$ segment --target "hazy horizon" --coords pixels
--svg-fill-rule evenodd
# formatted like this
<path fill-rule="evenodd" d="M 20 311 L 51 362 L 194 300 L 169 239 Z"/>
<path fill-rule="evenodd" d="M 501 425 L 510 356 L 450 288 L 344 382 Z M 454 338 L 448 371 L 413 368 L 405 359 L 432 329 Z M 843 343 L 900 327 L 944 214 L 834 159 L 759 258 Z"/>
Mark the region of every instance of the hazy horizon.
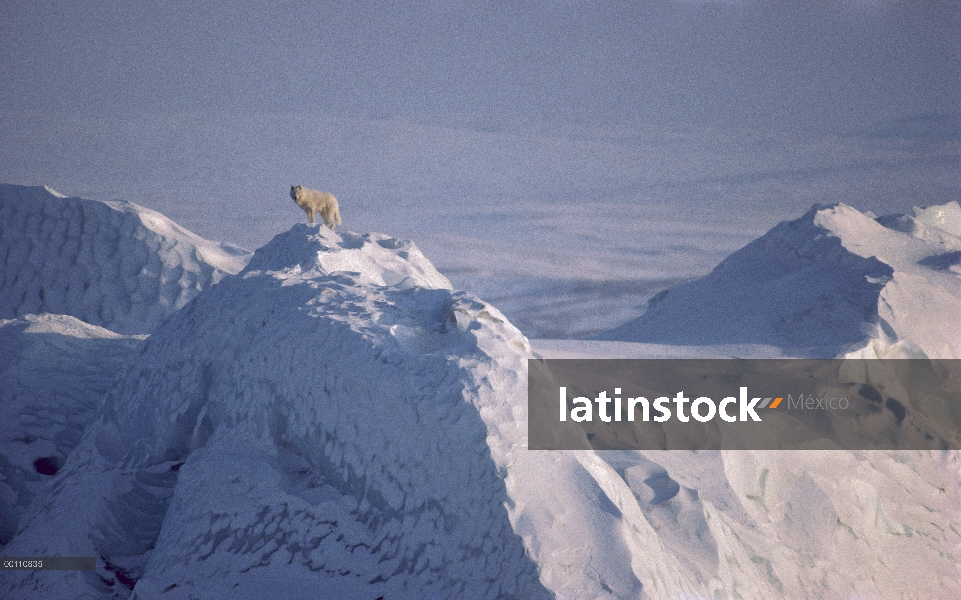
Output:
<path fill-rule="evenodd" d="M 403 8 L 375 3 L 188 3 L 6 4 L 0 10 L 0 182 L 49 186 L 71 196 L 129 200 L 157 210 L 204 237 L 255 248 L 305 217 L 286 195 L 292 183 L 333 191 L 340 199 L 345 228 L 414 239 L 436 265 L 465 287 L 479 282 L 458 275 L 598 281 L 650 280 L 703 275 L 722 258 L 784 219 L 796 218 L 815 203 L 842 202 L 881 214 L 960 198 L 961 14 L 959 2 L 897 2 L 858 0 L 812 3 L 659 1 L 639 4 L 571 0 L 517 4 L 417 2 Z"/>

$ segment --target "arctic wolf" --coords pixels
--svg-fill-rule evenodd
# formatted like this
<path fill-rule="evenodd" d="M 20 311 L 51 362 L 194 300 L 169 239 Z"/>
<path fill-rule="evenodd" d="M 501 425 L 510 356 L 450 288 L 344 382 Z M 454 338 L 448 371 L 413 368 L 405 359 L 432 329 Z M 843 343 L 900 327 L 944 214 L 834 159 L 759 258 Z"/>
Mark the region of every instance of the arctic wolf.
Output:
<path fill-rule="evenodd" d="M 316 223 L 315 212 L 319 212 L 325 223 L 332 231 L 337 224 L 341 224 L 338 201 L 333 194 L 312 189 L 298 185 L 291 186 L 290 193 L 291 198 L 304 210 L 311 224 Z"/>

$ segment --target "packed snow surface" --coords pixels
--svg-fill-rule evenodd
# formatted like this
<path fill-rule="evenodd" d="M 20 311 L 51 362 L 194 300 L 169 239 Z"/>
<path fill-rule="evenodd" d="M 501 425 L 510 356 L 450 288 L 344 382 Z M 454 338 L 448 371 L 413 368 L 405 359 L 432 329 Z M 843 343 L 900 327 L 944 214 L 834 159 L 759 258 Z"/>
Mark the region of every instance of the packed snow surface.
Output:
<path fill-rule="evenodd" d="M 242 269 L 251 253 L 235 246 L 207 241 L 182 228 L 158 212 L 124 201 L 97 201 L 66 197 L 48 188 L 2 184 L 0 188 L 0 318 L 13 318 L 27 314 L 46 313 L 71 315 L 87 323 L 125 334 L 149 333 L 162 319 L 183 306 L 200 291 L 218 282 L 224 275 L 236 273 Z"/>
<path fill-rule="evenodd" d="M 201 292 L 147 337 L 124 337 L 64 316 L 25 317 L 0 324 L 3 382 L 14 382 L 11 407 L 30 418 L 5 421 L 3 512 L 13 507 L 19 530 L 3 551 L 6 556 L 97 556 L 97 571 L 15 571 L 0 578 L 0 598 L 551 598 L 566 599 L 687 598 L 961 598 L 961 463 L 957 452 L 743 451 L 716 452 L 527 451 L 526 360 L 532 356 L 631 357 L 789 357 L 798 347 L 757 335 L 716 335 L 712 345 L 554 341 L 530 344 L 496 309 L 468 293 L 455 291 L 413 244 L 378 234 L 333 233 L 322 227 L 297 225 L 258 250 L 244 270 Z M 920 282 L 951 282 L 956 270 L 952 205 L 907 218 L 875 219 L 837 207 L 812 211 L 808 229 L 825 226 L 811 247 L 827 244 L 834 252 L 809 253 L 808 267 L 858 291 L 842 296 L 871 306 L 874 271 L 941 276 Z M 888 302 L 898 347 L 938 355 L 923 328 L 903 329 L 925 318 L 946 328 L 956 322 L 947 289 L 928 304 Z M 29 474 L 33 457 L 52 457 L 57 475 Z M 876 326 L 871 311 L 853 312 Z"/>
<path fill-rule="evenodd" d="M 782 348 L 788 355 L 818 357 L 847 356 L 961 358 L 961 206 L 953 203 L 916 210 L 916 216 L 896 215 L 877 218 L 842 204 L 815 207 L 797 220 L 784 222 L 722 261 L 709 275 L 656 296 L 643 316 L 602 335 L 598 339 L 692 346 L 727 344 L 756 344 Z"/>
<path fill-rule="evenodd" d="M 79 442 L 86 427 L 94 418 L 104 396 L 113 386 L 115 376 L 142 341 L 141 337 L 120 335 L 64 315 L 28 315 L 17 319 L 0 320 L 0 460 L 0 547 L 9 542 L 16 532 L 21 516 L 34 497 L 42 492 Z"/>
<path fill-rule="evenodd" d="M 527 340 L 493 308 L 451 287 L 412 244 L 379 235 L 338 234 L 300 224 L 260 249 L 243 272 L 204 292 L 152 334 L 120 385 L 107 397 L 101 414 L 65 467 L 61 480 L 7 551 L 62 555 L 67 552 L 101 556 L 104 567 L 97 573 L 27 576 L 14 586 L 19 592 L 36 586 L 52 596 L 78 589 L 103 598 L 131 588 L 142 597 L 268 597 L 547 598 L 536 567 L 509 521 L 505 480 L 510 454 L 526 434 L 525 404 L 516 402 L 526 385 Z"/>

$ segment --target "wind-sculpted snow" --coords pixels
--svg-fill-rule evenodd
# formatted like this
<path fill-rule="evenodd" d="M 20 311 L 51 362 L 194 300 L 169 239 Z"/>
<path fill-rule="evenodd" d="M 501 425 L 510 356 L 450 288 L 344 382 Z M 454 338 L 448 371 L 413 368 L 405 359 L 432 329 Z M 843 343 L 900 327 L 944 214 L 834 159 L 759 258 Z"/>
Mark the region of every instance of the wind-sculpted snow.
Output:
<path fill-rule="evenodd" d="M 737 451 L 716 452 L 530 451 L 526 448 L 528 342 L 497 310 L 469 294 L 455 291 L 412 244 L 376 234 L 337 233 L 299 224 L 257 251 L 244 271 L 204 291 L 162 324 L 142 345 L 56 477 L 33 499 L 5 556 L 96 556 L 97 571 L 15 571 L 0 577 L 0 598 L 503 598 L 614 599 L 741 598 L 748 599 L 961 598 L 957 566 L 961 561 L 961 466 L 957 452 Z M 815 239 L 808 249 L 832 251 L 858 291 L 864 267 L 921 273 L 956 275 L 949 230 L 936 225 L 944 214 L 924 213 L 919 221 L 861 219 L 840 208 L 815 212 L 814 220 L 843 241 Z M 721 352 L 767 352 L 771 345 L 729 345 L 698 349 L 700 358 Z M 841 227 L 847 222 L 876 235 L 874 248 Z M 896 334 L 920 313 L 894 310 Z M 940 327 L 950 327 L 952 313 L 930 313 Z M 636 351 L 670 353 L 670 346 L 637 345 Z M 927 237 L 947 240 L 941 253 L 932 253 Z M 910 338 L 901 338 L 887 349 L 909 348 Z M 54 424 L 39 432 L 53 441 Z M 927 238 L 902 233 L 923 230 Z M 916 347 L 931 348 L 929 336 Z"/>
<path fill-rule="evenodd" d="M 954 202 L 941 206 L 916 210 L 916 217 L 897 215 L 875 218 L 843 204 L 817 206 L 797 220 L 782 223 L 724 260 L 708 276 L 663 293 L 651 301 L 648 311 L 638 319 L 604 334 L 597 339 L 685 345 L 758 344 L 782 348 L 788 355 L 818 357 L 838 356 L 955 358 L 961 355 L 961 318 L 929 319 L 929 315 L 961 315 L 961 207 Z"/>
<path fill-rule="evenodd" d="M 157 212 L 123 201 L 104 202 L 65 197 L 47 188 L 10 185 L 0 185 L 0 318 L 12 318 L 28 314 L 46 313 L 71 315 L 85 322 L 125 334 L 149 333 L 162 319 L 183 306 L 202 290 L 218 282 L 224 275 L 238 273 L 250 256 L 249 252 L 233 246 L 207 241 L 185 230 Z"/>
<path fill-rule="evenodd" d="M 509 518 L 505 483 L 511 450 L 526 436 L 525 371 L 529 348 L 526 339 L 493 308 L 465 293 L 448 290 L 445 281 L 411 244 L 376 235 L 338 234 L 301 225 L 278 237 L 255 256 L 246 270 L 205 291 L 153 333 L 56 481 L 54 489 L 35 509 L 8 552 L 99 556 L 98 572 L 28 574 L 11 583 L 13 597 L 60 596 L 124 597 L 133 587 L 136 597 L 203 598 L 529 598 L 550 597 Z M 361 265 L 363 272 L 336 270 L 331 265 Z M 393 279 L 397 286 L 370 283 Z"/>
<path fill-rule="evenodd" d="M 374 233 L 360 234 L 344 232 L 335 237 L 311 234 L 316 229 L 303 223 L 293 227 L 287 235 L 277 237 L 258 250 L 247 265 L 247 271 L 279 271 L 328 274 L 338 271 L 351 272 L 358 282 L 381 286 L 418 287 L 453 289 L 447 278 L 440 274 L 412 242 Z"/>
<path fill-rule="evenodd" d="M 79 442 L 86 427 L 94 418 L 104 396 L 112 388 L 116 375 L 141 342 L 137 337 L 123 336 L 63 315 L 31 315 L 17 319 L 0 321 L 0 465 L 0 547 L 8 543 L 16 532 L 21 516 L 34 497 L 42 492 Z"/>

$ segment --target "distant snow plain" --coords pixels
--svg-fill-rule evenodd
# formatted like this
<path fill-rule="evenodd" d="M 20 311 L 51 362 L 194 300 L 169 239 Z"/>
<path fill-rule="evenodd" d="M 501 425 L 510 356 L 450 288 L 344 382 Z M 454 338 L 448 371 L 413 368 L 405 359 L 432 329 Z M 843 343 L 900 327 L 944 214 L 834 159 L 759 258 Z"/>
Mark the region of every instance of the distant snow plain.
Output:
<path fill-rule="evenodd" d="M 881 123 L 871 130 L 831 134 L 662 125 L 578 124 L 511 118 L 257 114 L 180 113 L 100 118 L 7 111 L 0 121 L 0 182 L 49 186 L 67 195 L 96 199 L 126 199 L 159 211 L 202 237 L 255 249 L 303 217 L 285 193 L 293 183 L 334 192 L 340 200 L 346 229 L 379 232 L 415 241 L 432 263 L 455 284 L 497 305 L 529 338 L 589 338 L 641 315 L 649 297 L 664 289 L 705 274 L 725 257 L 782 221 L 798 217 L 815 203 L 841 202 L 876 214 L 909 213 L 913 206 L 941 204 L 961 197 L 958 120 L 943 116 L 921 116 Z"/>

